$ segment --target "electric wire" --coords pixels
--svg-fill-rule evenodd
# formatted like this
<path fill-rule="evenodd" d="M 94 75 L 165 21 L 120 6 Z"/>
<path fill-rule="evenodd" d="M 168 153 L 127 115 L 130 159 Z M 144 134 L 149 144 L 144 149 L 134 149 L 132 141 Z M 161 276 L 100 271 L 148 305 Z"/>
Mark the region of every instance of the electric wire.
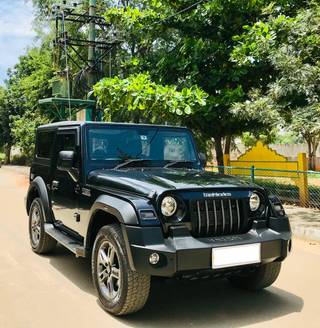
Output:
<path fill-rule="evenodd" d="M 183 9 L 182 9 L 176 13 L 173 14 L 164 18 L 149 25 L 150 26 L 151 26 L 163 23 L 164 22 L 179 15 L 192 9 L 195 7 L 196 7 L 204 2 L 206 2 L 209 0 L 200 0 L 195 3 Z"/>

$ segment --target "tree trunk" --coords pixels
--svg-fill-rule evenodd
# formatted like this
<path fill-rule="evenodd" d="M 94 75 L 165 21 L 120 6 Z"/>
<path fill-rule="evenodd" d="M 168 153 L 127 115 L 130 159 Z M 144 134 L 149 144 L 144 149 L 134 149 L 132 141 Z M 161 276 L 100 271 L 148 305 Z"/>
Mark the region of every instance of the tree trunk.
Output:
<path fill-rule="evenodd" d="M 231 135 L 228 135 L 225 140 L 225 143 L 224 154 L 230 154 L 231 144 L 232 139 Z"/>
<path fill-rule="evenodd" d="M 316 168 L 316 153 L 319 143 L 316 138 L 313 138 L 311 137 L 306 140 L 308 145 L 308 165 L 310 170 L 315 170 Z"/>
<path fill-rule="evenodd" d="M 215 148 L 217 164 L 219 167 L 219 172 L 223 173 L 224 171 L 223 165 L 224 167 L 223 158 L 223 152 L 222 141 L 222 137 L 220 136 L 216 136 L 214 137 L 215 143 Z"/>
<path fill-rule="evenodd" d="M 4 147 L 5 157 L 4 164 L 8 165 L 9 164 L 10 164 L 11 151 L 12 145 L 11 143 L 7 143 Z"/>

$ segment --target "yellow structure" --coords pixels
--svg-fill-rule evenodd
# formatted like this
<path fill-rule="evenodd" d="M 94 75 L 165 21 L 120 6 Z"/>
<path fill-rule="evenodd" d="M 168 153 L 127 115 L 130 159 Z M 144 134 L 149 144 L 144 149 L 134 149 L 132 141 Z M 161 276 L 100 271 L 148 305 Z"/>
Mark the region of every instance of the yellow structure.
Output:
<path fill-rule="evenodd" d="M 262 143 L 258 140 L 257 144 L 242 155 L 236 160 L 230 160 L 230 155 L 224 155 L 224 165 L 226 168 L 226 173 L 234 175 L 250 175 L 254 168 L 254 176 L 282 178 L 291 178 L 299 188 L 300 202 L 302 206 L 307 205 L 309 200 L 307 174 L 299 171 L 307 171 L 307 160 L 305 152 L 298 154 L 298 161 L 291 161 L 286 158 Z"/>

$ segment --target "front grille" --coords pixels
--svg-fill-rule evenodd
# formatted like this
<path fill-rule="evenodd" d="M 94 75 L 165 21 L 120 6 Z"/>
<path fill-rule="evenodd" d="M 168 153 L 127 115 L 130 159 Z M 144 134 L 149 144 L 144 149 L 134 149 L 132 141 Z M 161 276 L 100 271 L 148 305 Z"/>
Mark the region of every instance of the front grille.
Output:
<path fill-rule="evenodd" d="M 205 200 L 199 200 L 191 201 L 190 205 L 192 232 L 193 236 L 200 237 L 214 236 L 238 234 L 248 230 L 246 226 L 246 217 L 243 208 L 243 201 L 239 199 L 207 199 Z"/>

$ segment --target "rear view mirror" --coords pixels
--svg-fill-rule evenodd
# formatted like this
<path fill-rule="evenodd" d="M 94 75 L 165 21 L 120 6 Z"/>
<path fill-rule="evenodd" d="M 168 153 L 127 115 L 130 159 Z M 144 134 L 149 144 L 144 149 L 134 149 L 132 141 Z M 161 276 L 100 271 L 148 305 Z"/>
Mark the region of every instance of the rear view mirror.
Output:
<path fill-rule="evenodd" d="M 75 156 L 75 152 L 73 151 L 60 151 L 59 153 L 58 164 L 57 166 L 59 170 L 66 171 L 67 171 L 73 168 L 74 160 Z"/>
<path fill-rule="evenodd" d="M 205 154 L 203 153 L 199 153 L 198 155 L 201 163 L 203 166 L 204 167 L 206 166 L 207 162 L 207 158 Z"/>

